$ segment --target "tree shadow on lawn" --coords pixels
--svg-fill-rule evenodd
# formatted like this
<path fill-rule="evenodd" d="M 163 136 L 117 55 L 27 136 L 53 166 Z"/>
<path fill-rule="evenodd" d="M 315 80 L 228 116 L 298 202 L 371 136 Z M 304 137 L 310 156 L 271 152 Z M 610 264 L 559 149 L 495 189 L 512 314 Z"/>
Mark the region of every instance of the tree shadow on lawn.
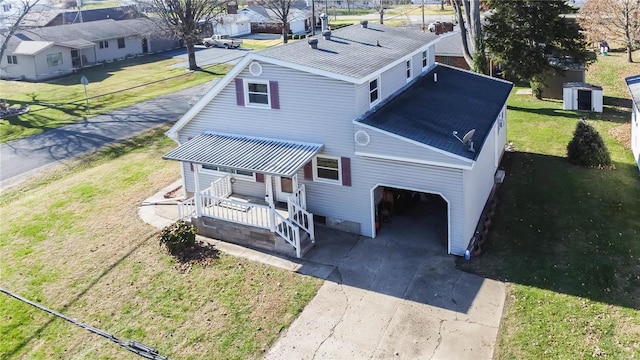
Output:
<path fill-rule="evenodd" d="M 605 121 L 616 123 L 624 123 L 630 121 L 630 107 L 615 105 L 610 105 L 604 104 L 602 113 L 591 112 L 572 110 L 565 110 L 560 108 L 554 107 L 536 108 L 508 105 L 508 109 L 511 110 L 535 114 L 541 116 L 558 117 L 571 118 L 571 117 Z"/>
<path fill-rule="evenodd" d="M 147 236 L 141 241 L 107 267 L 71 300 L 61 307 L 54 307 L 54 310 L 63 314 L 77 302 L 89 291 L 104 277 L 135 252 L 148 241 L 155 238 L 158 233 L 154 231 L 153 233 Z M 8 359 L 17 354 L 27 345 L 33 340 L 41 338 L 44 332 L 54 321 L 59 319 L 55 316 L 51 316 L 48 321 L 34 331 L 32 335 L 24 339 L 12 349 L 7 350 Z M 18 327 L 23 324 L 16 323 L 15 326 L 10 326 L 6 329 L 10 331 L 12 327 Z M 79 321 L 83 321 L 82 319 L 78 319 Z"/>
<path fill-rule="evenodd" d="M 616 170 L 585 169 L 570 164 L 566 158 L 530 153 L 506 153 L 502 163 L 507 175 L 497 194 L 499 201 L 487 241 L 482 247 L 484 253 L 470 261 L 458 260 L 457 267 L 486 277 L 554 291 L 619 306 L 640 309 L 640 207 L 637 202 L 640 197 L 640 183 L 635 164 L 615 163 Z"/>

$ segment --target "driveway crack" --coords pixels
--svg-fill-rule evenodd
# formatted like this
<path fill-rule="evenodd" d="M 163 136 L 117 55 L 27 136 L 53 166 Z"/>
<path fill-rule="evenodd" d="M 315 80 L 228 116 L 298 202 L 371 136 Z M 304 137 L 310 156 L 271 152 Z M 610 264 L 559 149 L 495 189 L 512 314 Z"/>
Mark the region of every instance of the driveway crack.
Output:
<path fill-rule="evenodd" d="M 327 340 L 333 337 L 336 328 L 343 322 L 345 315 L 350 307 L 349 298 L 347 294 L 344 290 L 343 280 L 342 275 L 340 272 L 339 267 L 336 267 L 335 271 L 337 278 L 337 282 L 338 287 L 346 300 L 346 304 L 342 313 L 339 319 L 331 328 L 328 335 L 324 338 L 316 348 L 311 358 L 315 359 L 317 354 L 319 350 Z"/>
<path fill-rule="evenodd" d="M 438 340 L 436 345 L 429 359 L 432 359 L 435 355 L 438 349 L 442 342 L 443 337 L 442 334 L 442 330 L 445 319 L 440 319 L 439 323 L 438 334 Z"/>

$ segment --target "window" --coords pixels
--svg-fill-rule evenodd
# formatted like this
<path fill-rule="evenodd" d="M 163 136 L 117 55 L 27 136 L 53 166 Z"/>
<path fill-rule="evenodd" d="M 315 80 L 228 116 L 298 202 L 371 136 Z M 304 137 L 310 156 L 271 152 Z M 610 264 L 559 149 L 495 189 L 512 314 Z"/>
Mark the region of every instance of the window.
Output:
<path fill-rule="evenodd" d="M 428 63 L 427 55 L 427 51 L 423 51 L 422 54 L 422 66 L 423 68 L 427 67 Z"/>
<path fill-rule="evenodd" d="M 451 65 L 451 57 L 447 56 L 443 56 L 440 58 L 440 62 L 443 64 L 447 65 Z"/>
<path fill-rule="evenodd" d="M 236 175 L 241 179 L 244 178 L 254 180 L 254 173 L 250 171 L 241 170 L 223 167 L 208 165 L 201 165 L 201 172 L 205 173 L 209 173 L 217 175 L 222 175 L 219 173 L 228 173 Z"/>
<path fill-rule="evenodd" d="M 340 158 L 331 157 L 323 156 L 317 156 L 313 161 L 313 167 L 314 169 L 313 174 L 314 180 L 341 184 L 341 163 Z"/>
<path fill-rule="evenodd" d="M 412 60 L 407 60 L 406 63 L 406 78 L 408 82 L 410 80 L 412 76 L 411 61 Z"/>
<path fill-rule="evenodd" d="M 379 99 L 378 88 L 378 79 L 376 79 L 371 81 L 370 80 L 369 87 L 370 103 L 372 104 L 376 103 Z"/>
<path fill-rule="evenodd" d="M 49 67 L 55 67 L 63 64 L 63 62 L 62 53 L 60 52 L 61 53 L 49 54 L 47 56 L 47 63 Z"/>
<path fill-rule="evenodd" d="M 100 41 L 99 43 L 99 47 L 100 49 L 107 48 L 108 48 L 108 41 Z"/>
<path fill-rule="evenodd" d="M 11 4 L 3 4 L 2 7 L 3 5 L 3 10 L 4 12 L 8 12 L 10 11 L 12 7 Z"/>
<path fill-rule="evenodd" d="M 118 40 L 117 38 L 118 48 L 125 48 L 125 38 L 118 38 Z"/>
<path fill-rule="evenodd" d="M 269 106 L 269 84 L 266 82 L 248 81 L 246 91 L 247 95 L 248 105 Z"/>
<path fill-rule="evenodd" d="M 18 64 L 17 61 L 17 56 L 12 55 L 8 55 L 7 58 L 8 64 Z"/>

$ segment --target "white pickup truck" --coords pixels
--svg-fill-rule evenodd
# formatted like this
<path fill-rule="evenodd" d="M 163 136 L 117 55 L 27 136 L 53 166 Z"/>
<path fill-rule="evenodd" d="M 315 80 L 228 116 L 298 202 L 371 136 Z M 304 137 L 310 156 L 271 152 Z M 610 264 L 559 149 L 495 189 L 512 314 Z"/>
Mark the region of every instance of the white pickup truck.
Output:
<path fill-rule="evenodd" d="M 219 47 L 227 49 L 232 48 L 239 48 L 242 44 L 242 40 L 230 38 L 228 35 L 213 35 L 212 37 L 208 37 L 203 39 L 203 44 L 207 47 Z"/>

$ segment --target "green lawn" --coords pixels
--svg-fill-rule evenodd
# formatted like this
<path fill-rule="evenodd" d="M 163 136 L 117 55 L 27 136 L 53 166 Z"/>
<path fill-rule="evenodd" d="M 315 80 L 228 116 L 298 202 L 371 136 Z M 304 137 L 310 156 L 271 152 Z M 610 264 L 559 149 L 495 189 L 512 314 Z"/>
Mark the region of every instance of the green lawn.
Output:
<path fill-rule="evenodd" d="M 173 359 L 254 359 L 259 357 L 294 319 L 319 288 L 320 280 L 223 254 L 209 267 L 194 266 L 190 272 L 183 274 L 174 269 L 175 261 L 158 246 L 158 230 L 142 222 L 137 215 L 137 209 L 143 200 L 180 176 L 177 163 L 157 160 L 176 144 L 165 138 L 163 128 L 63 166 L 0 194 L 0 260 L 0 286 L 125 340 L 135 340 L 159 349 L 160 353 Z M 105 339 L 0 293 L 0 359 L 140 359 L 135 355 Z"/>
<path fill-rule="evenodd" d="M 499 203 L 482 256 L 469 262 L 459 261 L 458 267 L 508 283 L 508 296 L 497 348 L 497 359 L 578 359 L 602 357 L 615 359 L 640 358 L 640 224 L 640 177 L 628 144 L 628 138 L 619 140 L 619 133 L 628 133 L 630 117 L 628 102 L 629 94 L 621 78 L 640 71 L 638 64 L 626 64 L 621 56 L 600 57 L 587 74 L 587 81 L 604 86 L 605 113 L 586 116 L 606 141 L 615 165 L 615 170 L 584 169 L 571 165 L 566 158 L 566 145 L 570 140 L 580 113 L 562 110 L 562 101 L 550 100 L 538 101 L 527 95 L 512 94 L 508 103 L 508 139 L 514 143 L 516 151 L 505 154 L 502 165 L 508 175 L 498 192 Z"/>
<path fill-rule="evenodd" d="M 188 72 L 182 67 L 172 67 L 179 61 L 151 55 L 107 64 L 85 69 L 84 74 L 89 82 L 87 90 L 90 101 L 90 116 L 106 113 L 118 108 L 124 107 L 200 84 L 222 76 L 232 67 L 227 64 L 205 67 L 206 71 Z M 31 110 L 28 114 L 0 120 L 0 143 L 32 135 L 73 122 L 84 120 L 87 116 L 84 88 L 80 83 L 81 73 L 49 81 L 36 83 L 0 80 L 0 99 L 6 100 L 10 105 L 21 104 L 29 106 Z"/>

